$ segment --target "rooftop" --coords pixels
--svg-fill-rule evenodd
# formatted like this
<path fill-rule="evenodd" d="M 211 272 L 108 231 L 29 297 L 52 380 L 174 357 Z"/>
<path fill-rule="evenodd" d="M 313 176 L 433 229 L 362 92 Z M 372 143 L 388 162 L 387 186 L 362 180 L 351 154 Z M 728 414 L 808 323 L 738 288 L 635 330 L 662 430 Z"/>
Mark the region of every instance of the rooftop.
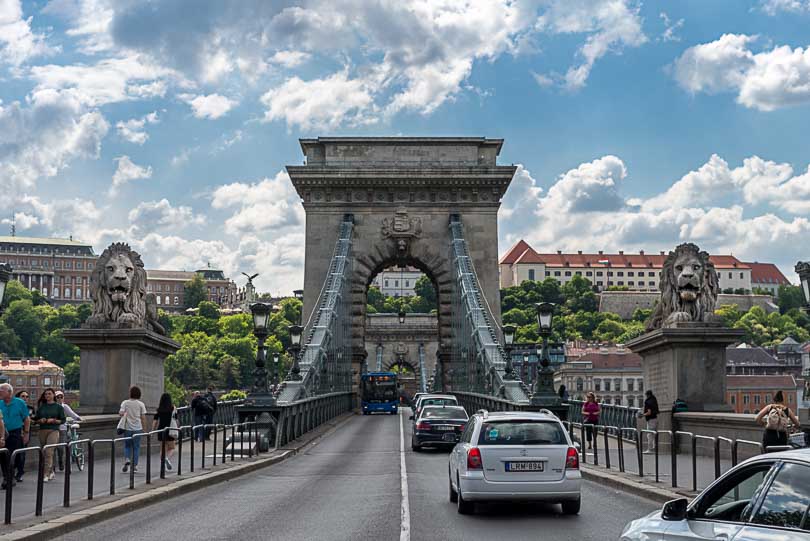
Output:
<path fill-rule="evenodd" d="M 752 284 L 762 283 L 780 285 L 787 285 L 791 283 L 778 268 L 776 265 L 770 263 L 746 262 L 745 264 L 751 268 L 751 278 Z"/>
<path fill-rule="evenodd" d="M 797 385 L 796 380 L 792 375 L 727 375 L 727 390 L 738 389 L 768 389 L 788 391 L 796 389 Z"/>
<path fill-rule="evenodd" d="M 92 248 L 92 245 L 87 243 L 76 241 L 70 239 L 56 238 L 25 237 L 15 236 L 0 236 L 0 243 L 25 244 L 48 245 L 72 247 L 87 247 Z"/>
<path fill-rule="evenodd" d="M 46 370 L 62 370 L 59 366 L 49 361 L 42 359 L 5 359 L 0 360 L 0 373 L 5 373 L 19 371 L 28 371 L 37 370 L 41 371 Z"/>

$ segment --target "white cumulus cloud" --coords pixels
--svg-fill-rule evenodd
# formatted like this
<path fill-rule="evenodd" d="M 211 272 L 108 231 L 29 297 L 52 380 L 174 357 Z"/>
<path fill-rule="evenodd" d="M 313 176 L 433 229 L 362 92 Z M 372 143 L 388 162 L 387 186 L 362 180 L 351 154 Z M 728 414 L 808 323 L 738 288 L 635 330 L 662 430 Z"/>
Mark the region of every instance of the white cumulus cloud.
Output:
<path fill-rule="evenodd" d="M 195 117 L 200 118 L 216 119 L 221 117 L 228 113 L 238 102 L 224 96 L 215 93 L 208 95 L 199 95 L 195 96 L 183 95 L 179 96 L 186 101 L 192 108 Z"/>
<path fill-rule="evenodd" d="M 240 235 L 244 233 L 260 233 L 284 227 L 298 227 L 304 224 L 304 213 L 303 208 L 286 171 L 281 171 L 273 178 L 266 178 L 256 183 L 247 184 L 239 182 L 223 185 L 214 190 L 212 197 L 212 207 L 216 209 L 236 208 L 234 214 L 225 221 L 225 233 Z"/>
<path fill-rule="evenodd" d="M 133 233 L 141 234 L 167 228 L 175 230 L 189 226 L 196 226 L 203 225 L 206 220 L 204 215 L 194 213 L 191 207 L 185 206 L 174 206 L 165 198 L 158 201 L 149 201 L 141 202 L 129 212 L 128 217 Z"/>
<path fill-rule="evenodd" d="M 53 53 L 57 51 L 47 45 L 45 35 L 34 33 L 31 28 L 32 17 L 24 18 L 21 0 L 0 0 L 0 61 L 15 66 L 19 66 L 34 57 Z"/>
<path fill-rule="evenodd" d="M 142 117 L 130 119 L 125 121 L 118 121 L 115 126 L 120 137 L 134 144 L 142 145 L 147 141 L 149 137 L 148 133 L 144 129 L 147 124 L 154 124 L 160 121 L 156 110 Z"/>
<path fill-rule="evenodd" d="M 151 166 L 144 167 L 136 164 L 125 154 L 115 159 L 117 163 L 117 168 L 112 178 L 112 184 L 109 191 L 111 197 L 116 195 L 121 187 L 133 180 L 152 178 L 153 171 Z"/>
<path fill-rule="evenodd" d="M 810 48 L 778 46 L 766 51 L 758 52 L 751 51 L 751 45 L 757 40 L 757 36 L 726 34 L 715 41 L 694 46 L 686 50 L 674 63 L 674 77 L 683 88 L 692 93 L 705 92 L 711 94 L 726 92 L 737 92 L 736 101 L 746 107 L 767 111 L 789 106 L 810 103 Z"/>

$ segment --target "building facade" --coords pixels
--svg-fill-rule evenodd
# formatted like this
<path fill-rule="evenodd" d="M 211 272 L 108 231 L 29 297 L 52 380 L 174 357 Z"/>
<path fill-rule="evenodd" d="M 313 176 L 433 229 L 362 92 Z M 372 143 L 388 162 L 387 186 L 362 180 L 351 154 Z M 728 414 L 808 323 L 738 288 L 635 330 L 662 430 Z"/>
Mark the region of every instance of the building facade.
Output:
<path fill-rule="evenodd" d="M 64 389 L 64 370 L 57 365 L 49 361 L 39 358 L 11 359 L 4 357 L 0 361 L 0 376 L 13 386 L 15 393 L 22 390 L 28 391 L 31 398 L 31 403 L 35 403 L 45 388 Z"/>
<path fill-rule="evenodd" d="M 379 273 L 372 281 L 372 285 L 380 290 L 383 295 L 391 297 L 416 296 L 415 288 L 416 282 L 424 275 L 418 268 L 407 266 L 402 269 L 395 267 L 385 269 Z"/>
<path fill-rule="evenodd" d="M 19 281 L 30 290 L 37 290 L 56 306 L 67 304 L 79 304 L 90 301 L 89 283 L 91 274 L 98 256 L 94 253 L 92 245 L 68 239 L 4 236 L 0 236 L 0 263 L 10 264 L 13 270 L 12 278 Z"/>
<path fill-rule="evenodd" d="M 195 274 L 201 274 L 206 284 L 208 300 L 215 303 L 224 308 L 237 308 L 243 293 L 239 290 L 234 282 L 226 277 L 223 271 L 214 269 L 202 269 L 194 271 L 147 270 L 147 291 L 154 293 L 158 307 L 169 312 L 181 312 L 185 311 L 184 296 L 184 287 L 187 282 L 191 281 Z"/>
<path fill-rule="evenodd" d="M 727 375 L 746 375 L 753 376 L 778 375 L 799 377 L 803 372 L 801 352 L 798 356 L 794 355 L 778 355 L 772 350 L 758 346 L 752 346 L 744 343 L 726 348 Z"/>
<path fill-rule="evenodd" d="M 795 412 L 802 394 L 796 379 L 791 375 L 727 375 L 726 403 L 734 408 L 735 412 L 748 414 L 756 413 L 767 404 L 771 403 L 776 392 L 781 390 L 784 394 L 785 404 Z"/>
<path fill-rule="evenodd" d="M 597 400 L 602 403 L 638 407 L 643 406 L 644 384 L 640 356 L 620 346 L 602 346 L 596 351 L 591 350 L 575 355 L 567 355 L 565 363 L 561 364 L 555 374 L 555 388 L 564 383 L 572 399 L 583 400 L 587 392 L 592 391 L 596 394 Z"/>
<path fill-rule="evenodd" d="M 782 285 L 790 285 L 790 283 L 781 271 L 774 264 L 768 263 L 749 262 L 744 263 L 751 268 L 751 287 L 765 291 L 774 296 L 778 295 L 778 288 Z"/>
<path fill-rule="evenodd" d="M 589 280 L 597 291 L 603 291 L 612 286 L 625 287 L 632 291 L 658 291 L 660 275 L 667 254 L 663 251 L 656 254 L 648 254 L 641 250 L 638 254 L 630 254 L 623 251 L 613 254 L 600 251 L 594 254 L 587 254 L 580 251 L 573 253 L 540 254 L 522 240 L 509 249 L 499 262 L 500 287 L 504 288 L 518 285 L 526 280 L 541 281 L 550 277 L 563 284 L 569 281 L 575 276 L 581 276 Z M 721 289 L 745 290 L 749 294 L 752 288 L 751 268 L 731 255 L 714 255 L 710 257 L 717 271 Z"/>

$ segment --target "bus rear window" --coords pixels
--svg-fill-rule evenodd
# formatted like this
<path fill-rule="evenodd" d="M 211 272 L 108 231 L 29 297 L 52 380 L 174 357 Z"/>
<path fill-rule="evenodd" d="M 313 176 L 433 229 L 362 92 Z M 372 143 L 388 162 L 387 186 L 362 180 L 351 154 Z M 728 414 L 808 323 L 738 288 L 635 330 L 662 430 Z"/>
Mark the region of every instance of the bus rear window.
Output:
<path fill-rule="evenodd" d="M 558 445 L 567 444 L 564 432 L 559 423 L 544 421 L 535 421 L 518 420 L 514 421 L 495 421 L 482 423 L 478 445 Z"/>

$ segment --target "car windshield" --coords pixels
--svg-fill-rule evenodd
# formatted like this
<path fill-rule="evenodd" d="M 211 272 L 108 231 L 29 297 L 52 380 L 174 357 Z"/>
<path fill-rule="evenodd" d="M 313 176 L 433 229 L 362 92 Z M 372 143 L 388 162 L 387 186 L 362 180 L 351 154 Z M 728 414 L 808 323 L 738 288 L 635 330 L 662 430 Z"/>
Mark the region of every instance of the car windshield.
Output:
<path fill-rule="evenodd" d="M 457 405 L 457 400 L 454 398 L 426 398 L 421 401 L 420 408 L 424 408 L 425 406 L 436 405 L 442 406 L 443 405 Z"/>
<path fill-rule="evenodd" d="M 507 420 L 502 421 L 487 421 L 482 423 L 478 445 L 561 445 L 567 443 L 564 432 L 559 423 L 547 421 L 521 420 Z"/>
<path fill-rule="evenodd" d="M 419 418 L 424 419 L 458 419 L 467 420 L 468 418 L 465 409 L 458 407 L 426 407 Z"/>

